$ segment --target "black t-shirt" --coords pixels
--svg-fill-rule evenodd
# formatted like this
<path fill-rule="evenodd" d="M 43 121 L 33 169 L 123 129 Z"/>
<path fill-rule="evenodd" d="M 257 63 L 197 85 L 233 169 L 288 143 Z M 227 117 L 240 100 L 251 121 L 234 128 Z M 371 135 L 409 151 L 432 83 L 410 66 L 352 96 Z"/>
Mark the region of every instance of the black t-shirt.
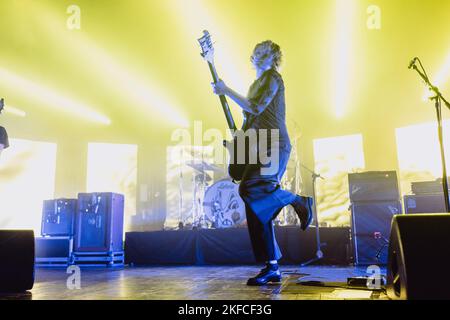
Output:
<path fill-rule="evenodd" d="M 9 144 L 8 135 L 5 128 L 1 126 L 0 127 L 0 144 L 2 144 L 3 145 L 5 149 L 9 147 Z"/>
<path fill-rule="evenodd" d="M 253 83 L 249 90 L 247 97 L 250 102 L 254 107 L 258 107 L 264 111 L 259 115 L 253 115 L 244 111 L 244 115 L 247 120 L 246 122 L 245 129 L 278 129 L 280 146 L 290 147 L 291 145 L 286 124 L 285 86 L 281 76 L 275 69 L 269 69 L 258 79 Z"/>

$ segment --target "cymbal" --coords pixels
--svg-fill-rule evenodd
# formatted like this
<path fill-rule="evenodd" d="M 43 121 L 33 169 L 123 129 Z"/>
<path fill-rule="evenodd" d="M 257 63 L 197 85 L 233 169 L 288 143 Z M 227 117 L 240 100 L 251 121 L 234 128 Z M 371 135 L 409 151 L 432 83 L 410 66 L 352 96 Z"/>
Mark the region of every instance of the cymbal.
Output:
<path fill-rule="evenodd" d="M 195 176 L 195 181 L 198 182 L 211 182 L 213 180 L 211 176 L 209 174 L 205 173 L 202 173 Z"/>
<path fill-rule="evenodd" d="M 207 162 L 201 161 L 189 161 L 185 163 L 187 164 L 186 165 L 201 173 L 205 172 L 206 171 L 211 171 L 219 173 L 223 173 L 224 171 L 223 169 L 215 165 L 206 163 Z"/>

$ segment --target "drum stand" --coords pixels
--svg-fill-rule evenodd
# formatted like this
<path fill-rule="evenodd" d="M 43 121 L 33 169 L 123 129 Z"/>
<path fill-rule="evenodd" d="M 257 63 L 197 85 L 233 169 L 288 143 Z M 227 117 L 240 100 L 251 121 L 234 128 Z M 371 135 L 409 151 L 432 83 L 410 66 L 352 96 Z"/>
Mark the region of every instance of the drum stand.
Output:
<path fill-rule="evenodd" d="M 183 159 L 183 150 L 180 146 L 180 152 L 179 171 L 179 218 L 178 229 L 180 230 L 184 229 L 183 209 Z"/>
<path fill-rule="evenodd" d="M 316 241 L 317 249 L 315 258 L 312 259 L 305 262 L 301 264 L 301 267 L 305 267 L 311 264 L 321 260 L 323 259 L 324 255 L 322 251 L 322 247 L 326 245 L 325 243 L 321 243 L 320 234 L 320 226 L 318 220 L 317 208 L 316 199 L 317 199 L 316 192 L 316 182 L 317 178 L 324 179 L 320 174 L 318 174 L 312 170 L 303 165 L 302 166 L 302 167 L 312 174 L 313 192 L 313 213 L 316 226 Z"/>
<path fill-rule="evenodd" d="M 289 224 L 289 216 L 290 214 L 288 209 L 286 205 L 282 210 L 280 215 L 276 218 L 275 222 L 277 226 L 288 226 Z M 290 190 L 291 188 L 291 183 L 288 178 L 288 172 L 286 172 L 281 182 L 282 188 L 286 190 Z M 279 217 L 282 216 L 282 219 Z"/>
<path fill-rule="evenodd" d="M 201 150 L 201 167 L 200 174 L 193 173 L 193 205 L 192 209 L 193 221 L 193 228 L 200 229 L 205 229 L 209 228 L 207 221 L 205 212 L 203 208 L 204 197 L 206 190 L 207 185 L 206 178 L 207 177 L 205 164 L 204 159 L 204 150 Z"/>

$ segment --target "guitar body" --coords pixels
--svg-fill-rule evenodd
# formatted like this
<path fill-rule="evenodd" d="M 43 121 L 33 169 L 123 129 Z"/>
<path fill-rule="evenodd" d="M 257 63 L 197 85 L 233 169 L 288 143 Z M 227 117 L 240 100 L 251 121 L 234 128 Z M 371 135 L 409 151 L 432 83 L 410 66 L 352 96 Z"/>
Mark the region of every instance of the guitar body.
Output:
<path fill-rule="evenodd" d="M 246 165 L 234 164 L 230 164 L 228 168 L 228 172 L 231 178 L 235 181 L 241 181 L 243 177 L 244 173 L 245 170 L 247 166 Z"/>
<path fill-rule="evenodd" d="M 239 150 L 238 145 L 237 137 L 236 136 L 230 141 L 224 141 L 224 145 L 228 151 L 230 158 L 230 162 L 228 165 L 228 173 L 231 178 L 235 181 L 241 181 L 243 177 L 249 161 L 248 144 L 248 139 L 247 137 L 244 150 Z M 244 156 L 245 162 L 239 161 L 239 155 L 241 151 L 245 152 Z"/>

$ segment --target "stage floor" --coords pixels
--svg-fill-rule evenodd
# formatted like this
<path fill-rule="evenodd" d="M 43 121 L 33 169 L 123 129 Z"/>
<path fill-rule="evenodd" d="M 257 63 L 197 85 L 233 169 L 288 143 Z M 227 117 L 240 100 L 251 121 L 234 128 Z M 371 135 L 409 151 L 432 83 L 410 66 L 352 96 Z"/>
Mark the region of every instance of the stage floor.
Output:
<path fill-rule="evenodd" d="M 284 276 L 282 284 L 259 287 L 249 287 L 245 285 L 247 278 L 254 275 L 260 268 L 253 266 L 237 266 L 227 267 L 163 267 L 127 268 L 120 270 L 81 270 L 81 290 L 69 290 L 66 283 L 69 276 L 65 270 L 43 269 L 38 269 L 36 273 L 36 282 L 31 294 L 0 296 L 0 299 L 65 300 L 240 300 L 301 300 L 388 299 L 384 293 L 365 290 L 350 290 L 339 288 L 310 287 L 296 284 L 300 276 L 304 280 L 319 280 L 329 284 L 344 285 L 347 277 L 365 275 L 365 269 L 350 267 L 312 267 L 300 268 L 296 266 L 285 266 L 281 268 Z"/>

